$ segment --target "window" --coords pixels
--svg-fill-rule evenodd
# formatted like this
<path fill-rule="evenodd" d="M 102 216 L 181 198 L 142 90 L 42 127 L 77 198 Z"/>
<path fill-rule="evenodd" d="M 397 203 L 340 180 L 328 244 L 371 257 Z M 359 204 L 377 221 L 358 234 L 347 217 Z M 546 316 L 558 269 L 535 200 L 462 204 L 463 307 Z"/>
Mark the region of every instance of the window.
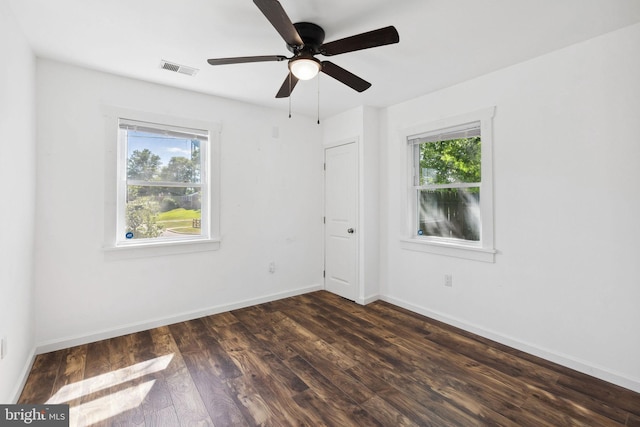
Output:
<path fill-rule="evenodd" d="M 406 139 L 408 145 L 410 181 L 408 206 L 410 211 L 408 216 L 411 230 L 409 239 L 405 239 L 406 248 L 476 259 L 493 260 L 493 227 L 492 174 L 491 166 L 492 149 L 491 120 L 494 108 L 422 126 L 407 132 Z M 490 256 L 482 256 L 484 251 Z"/>
<path fill-rule="evenodd" d="M 481 229 L 480 218 L 481 148 L 480 123 L 476 122 L 457 128 L 446 129 L 439 133 L 421 136 L 408 141 L 413 145 L 415 164 L 414 172 L 416 193 L 417 223 L 417 236 L 446 238 L 474 242 L 479 242 Z"/>
<path fill-rule="evenodd" d="M 116 242 L 120 245 L 130 242 L 174 241 L 209 238 L 209 229 L 207 217 L 209 202 L 207 183 L 207 158 L 209 135 L 207 130 L 193 129 L 121 118 L 118 124 L 118 141 L 120 152 L 119 172 L 121 177 L 118 193 L 118 218 Z"/>
<path fill-rule="evenodd" d="M 124 257 L 153 256 L 219 249 L 219 127 L 211 122 L 174 117 L 104 106 L 103 110 L 107 121 L 107 166 L 106 185 L 105 248 L 113 259 Z"/>

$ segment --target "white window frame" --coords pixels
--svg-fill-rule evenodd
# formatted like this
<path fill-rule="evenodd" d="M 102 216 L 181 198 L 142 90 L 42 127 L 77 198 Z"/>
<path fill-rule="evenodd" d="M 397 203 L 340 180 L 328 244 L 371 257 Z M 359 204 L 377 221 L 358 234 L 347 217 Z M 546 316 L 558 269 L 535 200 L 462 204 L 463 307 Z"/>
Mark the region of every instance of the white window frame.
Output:
<path fill-rule="evenodd" d="M 104 106 L 103 111 L 106 121 L 107 130 L 106 134 L 105 215 L 105 238 L 103 248 L 108 257 L 120 258 L 156 256 L 216 250 L 220 247 L 220 126 L 216 123 L 205 121 L 132 110 L 108 106 Z M 201 214 L 203 228 L 201 236 L 190 236 L 173 239 L 143 239 L 123 240 L 116 237 L 124 231 L 124 208 L 126 201 L 127 178 L 126 173 L 127 158 L 126 147 L 119 141 L 120 125 L 121 119 L 155 124 L 157 128 L 168 127 L 198 129 L 208 133 L 208 142 L 200 152 L 203 165 L 201 188 L 203 195 L 203 203 Z"/>
<path fill-rule="evenodd" d="M 495 114 L 495 107 L 491 107 L 465 114 L 415 126 L 402 131 L 402 140 L 406 150 L 406 168 L 407 172 L 405 198 L 404 202 L 406 223 L 404 235 L 401 239 L 401 245 L 403 249 L 487 262 L 495 262 L 493 203 L 493 118 Z M 459 239 L 417 235 L 418 190 L 422 187 L 416 185 L 415 178 L 415 144 L 410 141 L 418 139 L 423 135 L 429 135 L 478 122 L 480 123 L 481 146 L 480 218 L 481 226 L 481 236 L 479 242 L 467 241 Z"/>

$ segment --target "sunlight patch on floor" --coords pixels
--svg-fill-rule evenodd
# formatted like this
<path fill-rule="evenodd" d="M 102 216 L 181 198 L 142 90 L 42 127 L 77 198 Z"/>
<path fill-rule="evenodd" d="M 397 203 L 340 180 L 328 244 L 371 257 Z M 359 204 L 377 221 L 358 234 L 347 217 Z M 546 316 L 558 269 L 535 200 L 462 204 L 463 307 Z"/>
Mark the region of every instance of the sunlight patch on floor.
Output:
<path fill-rule="evenodd" d="M 172 353 L 103 374 L 64 386 L 49 399 L 45 404 L 60 404 L 78 399 L 111 388 L 127 383 L 151 374 L 165 370 L 175 355 Z M 76 406 L 71 406 L 69 415 L 71 425 L 84 426 L 102 421 L 137 407 L 143 402 L 153 386 L 156 380 L 154 379 L 136 385 L 132 385 L 122 390 L 112 392 L 102 397 L 94 399 Z"/>
<path fill-rule="evenodd" d="M 173 353 L 159 357 L 94 377 L 70 384 L 64 386 L 47 401 L 46 404 L 59 404 L 73 400 L 99 391 L 108 388 L 166 369 L 174 356 Z"/>
<path fill-rule="evenodd" d="M 103 421 L 137 407 L 142 403 L 153 386 L 156 379 L 101 397 L 71 408 L 69 414 L 70 424 L 78 426 L 87 426 L 98 422 Z"/>

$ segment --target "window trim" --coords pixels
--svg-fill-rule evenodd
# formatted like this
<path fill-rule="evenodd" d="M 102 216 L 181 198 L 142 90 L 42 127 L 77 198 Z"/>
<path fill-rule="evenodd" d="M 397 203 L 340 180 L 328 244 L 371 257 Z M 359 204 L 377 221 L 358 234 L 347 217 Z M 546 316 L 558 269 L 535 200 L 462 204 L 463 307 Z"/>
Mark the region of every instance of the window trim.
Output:
<path fill-rule="evenodd" d="M 103 249 L 109 258 L 125 258 L 147 256 L 155 256 L 215 250 L 220 248 L 220 135 L 221 125 L 212 122 L 127 109 L 113 106 L 103 106 L 102 110 L 106 125 L 105 154 L 105 224 Z M 117 241 L 118 217 L 122 215 L 118 208 L 123 182 L 126 187 L 126 174 L 121 166 L 123 151 L 118 139 L 120 118 L 151 123 L 164 124 L 171 126 L 205 130 L 209 135 L 208 149 L 204 156 L 208 172 L 208 182 L 202 184 L 208 194 L 208 214 L 204 213 L 208 218 L 209 236 L 203 237 L 156 241 L 151 240 L 121 243 Z"/>
<path fill-rule="evenodd" d="M 493 200 L 493 119 L 495 112 L 495 106 L 468 113 L 439 120 L 416 125 L 401 131 L 401 139 L 406 151 L 406 175 L 403 207 L 405 211 L 403 216 L 406 220 L 403 235 L 400 240 L 402 249 L 436 254 L 486 262 L 495 262 L 494 233 Z M 450 128 L 455 128 L 472 122 L 479 122 L 482 142 L 481 149 L 482 158 L 480 191 L 481 235 L 480 242 L 469 242 L 462 240 L 428 236 L 420 237 L 416 236 L 417 212 L 417 202 L 414 172 L 415 164 L 415 143 L 409 142 L 422 135 L 436 132 Z"/>

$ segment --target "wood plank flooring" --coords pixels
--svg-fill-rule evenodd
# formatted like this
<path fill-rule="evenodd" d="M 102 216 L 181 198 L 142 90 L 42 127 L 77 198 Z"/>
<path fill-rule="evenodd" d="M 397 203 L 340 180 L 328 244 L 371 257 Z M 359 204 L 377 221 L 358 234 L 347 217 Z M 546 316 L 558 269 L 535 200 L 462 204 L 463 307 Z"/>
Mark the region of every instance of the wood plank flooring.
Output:
<path fill-rule="evenodd" d="M 380 301 L 364 307 L 321 291 L 37 356 L 19 403 L 70 403 L 72 425 L 125 426 L 355 426 L 640 426 L 640 395 Z"/>

